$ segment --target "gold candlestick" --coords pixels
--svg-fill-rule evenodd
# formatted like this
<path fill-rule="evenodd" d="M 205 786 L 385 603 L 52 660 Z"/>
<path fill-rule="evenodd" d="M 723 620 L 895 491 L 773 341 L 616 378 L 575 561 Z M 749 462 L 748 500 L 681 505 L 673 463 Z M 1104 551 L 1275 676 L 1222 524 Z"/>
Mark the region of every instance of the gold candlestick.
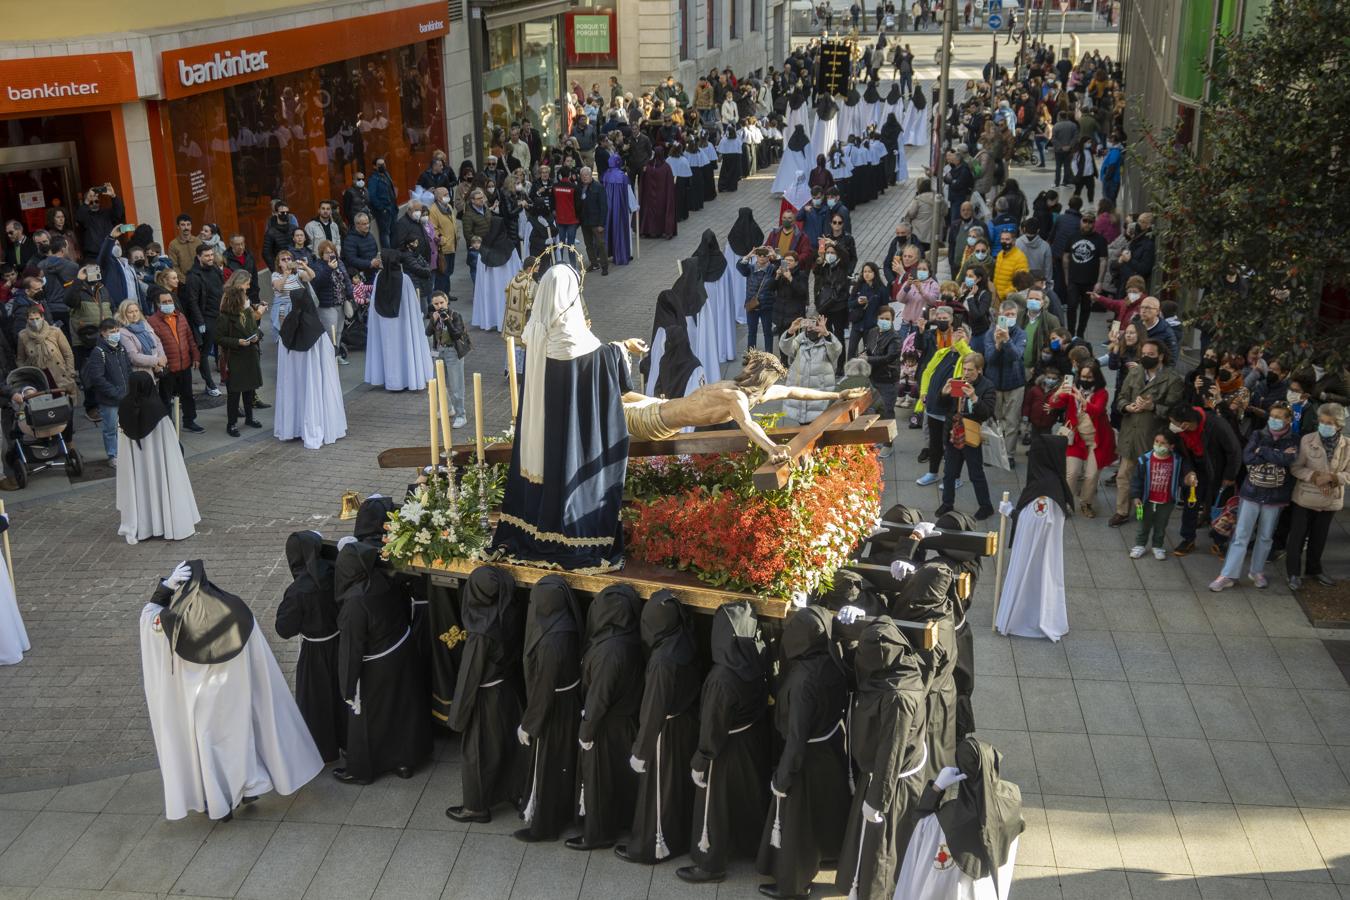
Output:
<path fill-rule="evenodd" d="M 429 427 L 432 468 L 432 474 L 434 475 L 439 465 L 439 455 L 437 417 L 436 381 L 433 379 L 427 383 L 427 389 L 429 404 Z"/>
<path fill-rule="evenodd" d="M 507 335 L 506 342 L 508 361 L 508 375 L 510 395 L 511 417 L 512 423 L 514 426 L 518 413 L 518 407 L 519 403 L 515 348 L 515 338 Z"/>
<path fill-rule="evenodd" d="M 453 462 L 451 456 L 453 452 L 453 437 L 451 427 L 451 417 L 449 411 L 450 402 L 448 392 L 448 383 L 444 359 L 437 359 L 435 364 L 437 404 L 448 465 Z"/>
<path fill-rule="evenodd" d="M 481 373 L 475 372 L 473 376 L 475 423 L 475 435 L 477 459 L 480 465 L 484 460 L 484 446 L 482 416 L 482 410 Z"/>

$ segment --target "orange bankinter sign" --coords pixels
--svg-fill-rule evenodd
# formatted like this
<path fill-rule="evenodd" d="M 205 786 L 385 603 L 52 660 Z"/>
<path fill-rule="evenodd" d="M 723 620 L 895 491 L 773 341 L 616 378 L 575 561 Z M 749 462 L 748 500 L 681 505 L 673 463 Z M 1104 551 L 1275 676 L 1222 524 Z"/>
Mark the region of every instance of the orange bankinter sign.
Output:
<path fill-rule="evenodd" d="M 122 52 L 0 60 L 0 115 L 29 114 L 53 110 L 100 106 L 135 101 L 138 97 L 133 58 L 130 52 Z"/>
<path fill-rule="evenodd" d="M 447 8 L 444 2 L 424 4 L 391 11 L 167 51 L 162 54 L 164 97 L 175 99 L 267 77 L 298 71 L 357 55 L 383 51 L 448 34 Z"/>

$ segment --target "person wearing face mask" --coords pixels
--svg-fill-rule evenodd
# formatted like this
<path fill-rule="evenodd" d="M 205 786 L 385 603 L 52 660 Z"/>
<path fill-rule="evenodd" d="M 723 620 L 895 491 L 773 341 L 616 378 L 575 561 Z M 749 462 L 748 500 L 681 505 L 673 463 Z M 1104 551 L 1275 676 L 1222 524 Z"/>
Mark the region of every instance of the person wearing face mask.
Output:
<path fill-rule="evenodd" d="M 849 275 L 847 265 L 836 246 L 826 238 L 821 245 L 819 262 L 814 270 L 814 298 L 816 307 L 841 347 L 845 345 L 848 316 Z M 843 353 L 837 357 L 836 374 L 842 374 Z"/>
<path fill-rule="evenodd" d="M 843 344 L 831 332 L 824 315 L 809 319 L 798 319 L 791 324 L 779 342 L 779 349 L 787 361 L 789 369 L 783 385 L 827 391 L 834 387 L 837 377 L 837 365 L 843 355 Z M 801 423 L 809 422 L 826 409 L 831 401 L 790 399 L 784 401 L 783 411 L 786 418 Z"/>
<path fill-rule="evenodd" d="M 1082 211 L 1083 202 L 1081 197 L 1074 196 L 1069 198 L 1066 208 L 1062 209 L 1054 222 L 1049 240 L 1051 246 L 1053 270 L 1050 272 L 1056 293 L 1062 298 L 1067 298 L 1068 294 L 1065 268 L 1063 264 L 1064 257 L 1072 244 L 1080 235 L 1080 224 L 1083 218 Z"/>
<path fill-rule="evenodd" d="M 367 182 L 363 172 L 358 171 L 354 175 L 352 183 L 343 193 L 340 203 L 341 214 L 349 230 L 356 228 L 356 215 L 363 213 L 370 214 L 371 208 L 367 188 Z"/>
<path fill-rule="evenodd" d="M 814 260 L 813 246 L 798 223 L 796 214 L 789 210 L 781 213 L 781 225 L 770 232 L 765 243 L 781 257 L 792 256 L 796 257 L 796 266 L 798 270 L 809 273 Z"/>
<path fill-rule="evenodd" d="M 1346 410 L 1340 403 L 1328 402 L 1317 408 L 1317 428 L 1300 439 L 1297 457 L 1290 470 L 1295 480 L 1286 548 L 1286 571 L 1290 590 L 1300 590 L 1305 576 L 1329 587 L 1337 582 L 1323 571 L 1322 558 L 1332 520 L 1344 504 L 1345 486 L 1350 483 L 1350 439 L 1344 433 Z"/>
<path fill-rule="evenodd" d="M 1242 454 L 1248 472 L 1239 490 L 1239 511 L 1221 572 L 1208 587 L 1216 593 L 1237 584 L 1253 533 L 1257 534 L 1248 575 L 1257 589 L 1265 588 L 1268 583 L 1264 570 L 1281 512 L 1291 501 L 1296 479 L 1290 471 L 1299 453 L 1299 441 L 1291 419 L 1291 410 L 1287 404 L 1277 403 L 1271 406 L 1265 428 L 1253 431 Z"/>
<path fill-rule="evenodd" d="M 432 247 L 427 235 L 424 220 L 426 216 L 425 205 L 419 200 L 411 199 L 393 225 L 393 247 L 413 253 L 429 268 L 433 255 Z M 429 295 L 431 288 L 430 277 L 418 285 L 420 295 L 425 298 Z"/>
<path fill-rule="evenodd" d="M 894 327 L 894 312 L 887 306 L 882 306 L 877 316 L 875 326 L 866 332 L 864 347 L 866 360 L 870 367 L 869 376 L 872 388 L 878 399 L 875 407 L 883 420 L 894 420 L 903 339 Z M 893 452 L 893 445 L 887 444 L 880 452 L 881 458 L 888 458 Z"/>
<path fill-rule="evenodd" d="M 1053 411 L 1063 409 L 1065 426 L 1070 430 L 1066 471 L 1067 481 L 1078 500 L 1080 513 L 1087 518 L 1095 517 L 1094 503 L 1097 491 L 1099 473 L 1116 461 L 1115 434 L 1108 417 L 1109 400 L 1103 376 L 1094 360 L 1078 369 L 1075 378 L 1065 378 L 1047 403 Z"/>
<path fill-rule="evenodd" d="M 1009 461 L 1012 462 L 1012 450 L 1016 445 L 1026 384 L 1026 372 L 1023 360 L 1027 339 L 1026 333 L 1017 323 L 1019 308 L 1016 302 L 1004 301 L 1000 306 L 993 327 L 987 330 L 976 345 L 987 361 L 986 373 L 994 385 L 996 391 L 994 420 L 1000 424 L 1009 452 Z"/>
<path fill-rule="evenodd" d="M 1060 321 L 1049 309 L 1044 291 L 1033 288 L 1028 289 L 1025 296 L 1025 307 L 1019 314 L 1018 324 L 1027 335 L 1027 341 L 1023 356 L 1024 365 L 1030 377 L 1032 371 L 1042 365 L 1043 354 L 1056 352 L 1050 348 L 1053 332 L 1063 330 Z"/>
<path fill-rule="evenodd" d="M 1029 264 L 1026 256 L 1015 244 L 1012 232 L 1006 231 L 1000 235 L 1000 251 L 994 264 L 992 284 L 994 299 L 1001 300 L 1014 290 L 1012 280 L 1016 273 L 1029 271 Z"/>
<path fill-rule="evenodd" d="M 166 363 L 159 375 L 159 393 L 162 401 L 167 407 L 176 396 L 180 406 L 183 431 L 201 433 L 206 430 L 196 422 L 196 409 L 192 386 L 192 373 L 200 359 L 200 351 L 185 314 L 178 310 L 174 296 L 167 288 L 157 284 L 147 292 L 148 301 L 157 309 L 147 320 L 163 348 Z"/>
<path fill-rule="evenodd" d="M 970 268 L 975 265 L 986 267 L 986 271 L 994 265 L 990 251 L 990 246 L 987 238 L 981 236 L 974 239 L 973 243 L 968 244 L 970 251 L 964 259 L 957 277 L 958 282 L 963 281 Z"/>
<path fill-rule="evenodd" d="M 958 271 L 965 255 L 973 248 L 973 239 L 968 245 L 967 240 L 973 233 L 977 237 L 985 232 L 985 224 L 982 218 L 977 215 L 974 205 L 967 200 L 959 207 L 959 212 L 948 228 L 947 236 L 949 268 L 953 271 Z"/>
<path fill-rule="evenodd" d="M 1118 332 L 1135 319 L 1146 295 L 1146 284 L 1140 276 L 1132 276 L 1126 283 L 1123 297 L 1117 298 L 1098 293 L 1094 297 L 1096 302 L 1106 308 L 1108 312 L 1114 313 L 1115 317 L 1110 327 L 1110 339 L 1113 341 Z"/>
<path fill-rule="evenodd" d="M 917 461 L 928 463 L 929 471 L 916 480 L 916 484 L 927 486 L 937 483 L 942 460 L 945 436 L 949 426 L 949 397 L 942 395 L 943 388 L 961 369 L 961 361 L 971 350 L 968 330 L 963 326 L 953 326 L 953 309 L 947 305 L 933 310 L 930 328 L 921 336 L 920 385 L 919 398 L 915 405 L 915 413 L 923 416 L 928 438 L 927 446 L 921 450 Z"/>
<path fill-rule="evenodd" d="M 1136 321 L 1141 322 L 1149 338 L 1161 342 L 1167 351 L 1165 365 L 1174 366 L 1178 363 L 1179 343 L 1176 333 L 1162 316 L 1161 303 L 1158 298 L 1145 295 L 1140 302 Z"/>
<path fill-rule="evenodd" d="M 1139 345 L 1136 366 L 1129 370 L 1115 398 L 1115 408 L 1121 415 L 1117 442 L 1120 464 L 1117 474 L 1117 494 L 1116 509 L 1108 524 L 1112 527 L 1119 527 L 1127 522 L 1132 511 L 1129 486 L 1139 458 L 1150 448 L 1153 435 L 1167 428 L 1168 417 L 1181 400 L 1183 388 L 1181 379 L 1174 369 L 1165 365 L 1166 349 L 1160 341 L 1145 338 Z"/>
<path fill-rule="evenodd" d="M 1140 559 L 1151 548 L 1155 560 L 1166 560 L 1165 537 L 1168 520 L 1180 496 L 1181 487 L 1190 472 L 1187 460 L 1175 454 L 1176 437 L 1170 430 L 1164 429 L 1156 433 L 1150 450 L 1137 458 L 1128 482 L 1138 524 L 1134 544 L 1129 552 L 1130 559 Z"/>
<path fill-rule="evenodd" d="M 1235 485 L 1243 450 L 1234 432 L 1222 416 L 1208 410 L 1179 403 L 1168 412 L 1170 430 L 1178 436 L 1178 452 L 1186 457 L 1192 470 L 1185 481 L 1184 500 L 1180 530 L 1181 541 L 1173 551 L 1174 556 L 1183 557 L 1193 551 L 1200 513 L 1209 509 L 1220 490 Z"/>
<path fill-rule="evenodd" d="M 1068 314 L 1067 326 L 1077 338 L 1084 337 L 1094 298 L 1100 290 L 1105 275 L 1107 260 L 1107 245 L 1105 239 L 1095 231 L 1092 220 L 1085 216 L 1079 222 L 1079 234 L 1070 244 L 1062 256 L 1062 265 L 1066 275 Z"/>
<path fill-rule="evenodd" d="M 105 448 L 110 464 L 116 467 L 118 451 L 117 427 L 119 405 L 126 395 L 131 373 L 131 362 L 121 343 L 121 333 L 117 322 L 109 316 L 99 323 L 99 339 L 81 370 L 81 379 L 85 385 L 86 395 L 96 403 L 101 415 L 101 428 Z"/>
<path fill-rule="evenodd" d="M 890 292 L 891 304 L 899 313 L 898 321 L 902 339 L 911 333 L 922 330 L 931 311 L 941 304 L 942 290 L 938 282 L 932 277 L 926 262 L 922 260 L 918 246 L 906 245 L 898 258 L 892 258 Z"/>
<path fill-rule="evenodd" d="M 367 185 L 367 193 L 371 209 L 379 226 L 379 234 L 387 239 L 394 233 L 395 221 L 398 214 L 397 199 L 398 192 L 387 168 L 385 158 L 381 156 L 375 159 L 374 170 Z"/>
<path fill-rule="evenodd" d="M 1038 224 L 1036 218 L 1027 218 L 1021 222 L 1021 234 L 1015 241 L 1016 248 L 1024 254 L 1028 271 L 1048 272 L 1052 270 L 1053 261 L 1049 243 L 1040 237 Z"/>

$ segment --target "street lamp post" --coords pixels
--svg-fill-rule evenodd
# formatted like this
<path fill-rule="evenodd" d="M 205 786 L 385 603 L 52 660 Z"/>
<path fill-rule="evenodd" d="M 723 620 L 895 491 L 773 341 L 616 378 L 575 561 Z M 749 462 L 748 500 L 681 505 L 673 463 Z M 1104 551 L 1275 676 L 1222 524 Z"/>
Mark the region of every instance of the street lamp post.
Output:
<path fill-rule="evenodd" d="M 942 217 L 942 196 L 940 176 L 942 167 L 949 85 L 956 0 L 949 0 L 943 5 L 942 56 L 937 103 L 933 103 L 935 119 L 932 138 L 936 157 L 930 178 L 930 185 L 934 193 L 933 206 L 933 225 L 930 237 L 930 272 L 936 274 L 938 270 L 939 245 L 945 232 Z M 905 152 L 901 143 L 900 152 Z"/>

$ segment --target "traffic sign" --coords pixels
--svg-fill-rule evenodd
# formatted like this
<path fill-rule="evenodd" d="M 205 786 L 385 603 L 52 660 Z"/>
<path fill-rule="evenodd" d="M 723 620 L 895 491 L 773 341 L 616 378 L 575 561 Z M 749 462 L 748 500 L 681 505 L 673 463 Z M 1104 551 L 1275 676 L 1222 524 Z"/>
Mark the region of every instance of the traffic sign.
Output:
<path fill-rule="evenodd" d="M 1002 21 L 1001 16 L 997 14 L 991 14 L 988 18 L 988 26 L 992 29 L 997 29 L 1001 27 Z"/>

